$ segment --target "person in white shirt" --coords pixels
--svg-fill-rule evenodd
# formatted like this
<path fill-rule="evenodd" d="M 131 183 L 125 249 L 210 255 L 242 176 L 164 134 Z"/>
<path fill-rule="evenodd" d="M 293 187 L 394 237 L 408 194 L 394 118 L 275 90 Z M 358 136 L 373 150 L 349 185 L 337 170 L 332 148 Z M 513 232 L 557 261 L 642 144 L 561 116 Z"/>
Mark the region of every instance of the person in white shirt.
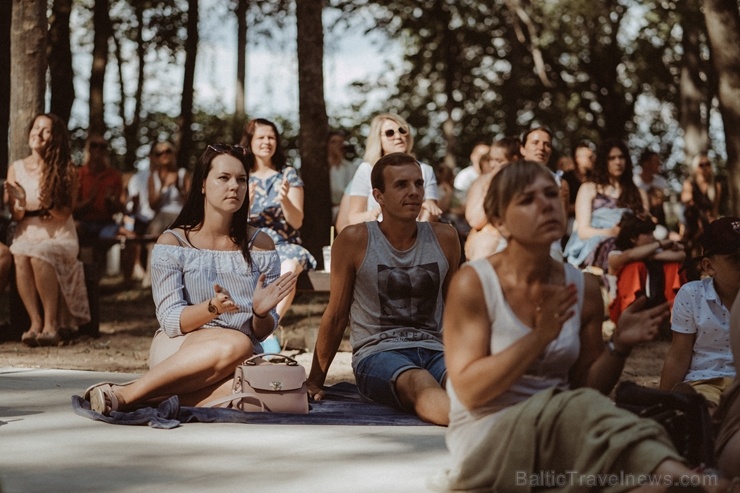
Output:
<path fill-rule="evenodd" d="M 350 191 L 348 222 L 351 224 L 379 220 L 381 211 L 380 207 L 372 195 L 372 186 L 370 181 L 371 171 L 375 163 L 384 155 L 395 152 L 411 153 L 414 141 L 410 127 L 405 119 L 395 114 L 389 113 L 384 113 L 373 118 L 365 149 L 364 160 L 359 166 L 352 180 Z M 424 201 L 418 219 L 423 221 L 436 220 L 442 212 L 437 204 L 438 194 L 436 178 L 432 167 L 424 163 L 420 163 L 424 182 Z"/>
<path fill-rule="evenodd" d="M 336 222 L 337 217 L 342 199 L 346 188 L 348 187 L 358 166 L 346 159 L 344 147 L 345 141 L 345 136 L 343 132 L 337 131 L 331 131 L 327 140 L 327 153 L 329 168 L 331 197 L 332 203 L 332 223 Z"/>
<path fill-rule="evenodd" d="M 710 405 L 710 412 L 719 404 L 720 396 L 733 382 L 736 372 L 730 347 L 730 309 L 740 289 L 740 217 L 725 217 L 712 222 L 700 239 L 703 249 L 701 268 L 709 277 L 687 283 L 681 287 L 674 301 L 672 320 L 672 343 L 665 360 L 661 376 L 660 388 L 666 390 L 691 388 L 705 397 Z"/>
<path fill-rule="evenodd" d="M 473 182 L 482 174 L 480 163 L 480 159 L 485 155 L 489 153 L 491 149 L 489 145 L 482 143 L 477 143 L 473 148 L 470 155 L 470 165 L 467 167 L 459 171 L 455 177 L 454 183 L 454 187 L 460 197 L 464 198 Z"/>

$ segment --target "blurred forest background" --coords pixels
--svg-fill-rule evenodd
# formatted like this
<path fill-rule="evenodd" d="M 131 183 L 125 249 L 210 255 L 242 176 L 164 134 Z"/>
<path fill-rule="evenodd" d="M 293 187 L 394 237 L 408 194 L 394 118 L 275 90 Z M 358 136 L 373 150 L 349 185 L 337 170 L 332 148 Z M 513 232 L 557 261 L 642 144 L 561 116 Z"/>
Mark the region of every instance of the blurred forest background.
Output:
<path fill-rule="evenodd" d="M 361 155 L 371 117 L 387 110 L 404 116 L 414 128 L 417 156 L 432 165 L 442 161 L 453 168 L 468 166 L 468 156 L 475 143 L 518 133 L 532 125 L 546 125 L 555 132 L 555 160 L 584 139 L 597 144 L 608 136 L 627 140 L 635 158 L 646 147 L 660 153 L 676 188 L 692 155 L 707 150 L 731 184 L 731 209 L 740 213 L 740 8 L 737 0 L 112 0 L 15 0 L 0 3 L 0 130 L 10 137 L 0 141 L 0 172 L 4 177 L 9 162 L 27 155 L 27 126 L 35 112 L 50 111 L 70 122 L 74 148 L 80 152 L 87 133 L 103 135 L 111 141 L 117 169 L 131 171 L 155 140 L 171 137 L 177 145 L 179 165 L 190 167 L 209 141 L 237 142 L 247 118 L 245 106 L 246 88 L 245 75 L 249 70 L 271 71 L 271 66 L 246 67 L 247 51 L 257 46 L 285 49 L 285 32 L 295 33 L 288 49 L 296 50 L 298 107 L 275 118 L 282 129 L 284 150 L 300 167 L 306 186 L 307 217 L 303 229 L 304 243 L 316 255 L 325 242 L 331 219 L 325 141 L 330 127 L 348 131 L 348 143 Z M 384 43 L 401 53 L 398 63 L 390 61 L 382 76 L 352 82 L 346 89 L 349 103 L 327 116 L 324 73 L 326 45 L 349 32 L 366 34 L 371 43 Z M 202 104 L 193 86 L 203 26 L 235 25 L 235 59 L 213 61 L 237 67 L 233 104 Z M 86 103 L 85 122 L 71 114 L 74 101 Z M 368 63 L 359 55 L 356 64 Z"/>

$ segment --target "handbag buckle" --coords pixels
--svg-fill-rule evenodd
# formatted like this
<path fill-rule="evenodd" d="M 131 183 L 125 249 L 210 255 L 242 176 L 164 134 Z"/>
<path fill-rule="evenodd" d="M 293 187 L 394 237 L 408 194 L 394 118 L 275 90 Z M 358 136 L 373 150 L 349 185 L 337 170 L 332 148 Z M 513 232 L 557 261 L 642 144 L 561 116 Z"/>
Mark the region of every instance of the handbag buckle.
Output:
<path fill-rule="evenodd" d="M 273 391 L 281 391 L 282 389 L 282 382 L 278 381 L 274 382 L 271 382 L 270 385 L 271 386 Z"/>

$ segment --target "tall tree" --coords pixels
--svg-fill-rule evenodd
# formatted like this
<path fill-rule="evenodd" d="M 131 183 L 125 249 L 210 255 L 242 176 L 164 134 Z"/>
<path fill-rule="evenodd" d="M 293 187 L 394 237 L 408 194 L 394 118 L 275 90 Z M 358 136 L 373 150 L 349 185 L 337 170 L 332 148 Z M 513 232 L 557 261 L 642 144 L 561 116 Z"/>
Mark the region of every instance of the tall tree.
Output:
<path fill-rule="evenodd" d="M 180 166 L 189 167 L 191 150 L 189 145 L 192 135 L 194 88 L 194 80 L 197 51 L 199 39 L 198 25 L 199 19 L 199 0 L 188 0 L 188 8 L 186 26 L 187 36 L 185 44 L 185 62 L 180 116 L 178 122 L 179 129 L 178 142 L 178 152 L 177 161 Z"/>
<path fill-rule="evenodd" d="M 11 56 L 10 41 L 11 43 L 11 28 L 12 6 L 12 2 L 0 2 L 0 135 L 7 136 L 10 123 L 9 119 L 10 111 L 10 78 Z M 7 173 L 8 155 L 8 139 L 3 137 L 0 141 L 0 176 L 4 177 Z"/>
<path fill-rule="evenodd" d="M 89 117 L 89 125 L 88 134 L 93 135 L 104 135 L 106 130 L 105 117 L 105 100 L 104 96 L 105 78 L 109 49 L 109 42 L 112 32 L 112 27 L 109 12 L 110 5 L 108 0 L 95 0 L 93 12 L 94 35 L 92 64 L 90 78 Z"/>
<path fill-rule="evenodd" d="M 249 0 L 236 0 L 235 13 L 237 20 L 237 75 L 235 95 L 235 109 L 232 134 L 234 142 L 238 142 L 240 138 L 246 115 L 245 101 L 246 101 L 246 70 L 247 36 L 248 31 L 247 20 L 247 14 L 249 6 Z"/>
<path fill-rule="evenodd" d="M 727 154 L 727 161 L 726 165 L 730 181 L 732 208 L 735 214 L 740 214 L 740 11 L 736 0 L 705 0 L 704 5 L 706 24 L 711 50 L 711 58 L 717 75 L 719 104 L 723 122 Z"/>
<path fill-rule="evenodd" d="M 702 45 L 701 40 L 703 32 L 701 19 L 697 19 L 698 1 L 690 1 L 694 10 L 694 16 L 687 12 L 682 17 L 682 42 L 683 52 L 679 84 L 680 104 L 679 118 L 684 137 L 684 148 L 685 162 L 688 163 L 692 157 L 707 150 L 708 144 L 708 124 L 711 98 L 707 96 L 709 91 L 705 82 L 706 71 L 702 57 Z"/>
<path fill-rule="evenodd" d="M 47 31 L 46 0 L 25 0 L 12 2 L 11 39 L 11 58 L 10 123 L 10 162 L 22 158 L 28 153 L 27 140 L 27 128 L 33 116 L 44 111 L 45 75 L 47 67 L 46 56 L 46 35 Z"/>
<path fill-rule="evenodd" d="M 54 0 L 49 25 L 47 52 L 50 76 L 50 88 L 51 98 L 50 111 L 66 122 L 69 120 L 75 96 L 75 92 L 73 83 L 74 75 L 72 64 L 72 58 L 70 38 L 70 16 L 72 9 L 72 0 Z"/>
<path fill-rule="evenodd" d="M 317 259 L 321 257 L 321 247 L 328 243 L 331 221 L 331 200 L 326 142 L 328 135 L 328 119 L 325 105 L 323 71 L 323 30 L 322 13 L 324 4 L 324 0 L 298 0 L 296 9 L 297 23 L 297 39 L 300 127 L 299 141 L 301 158 L 301 172 L 305 185 L 305 195 L 310 203 L 310 214 L 305 214 L 302 232 L 305 246 Z"/>

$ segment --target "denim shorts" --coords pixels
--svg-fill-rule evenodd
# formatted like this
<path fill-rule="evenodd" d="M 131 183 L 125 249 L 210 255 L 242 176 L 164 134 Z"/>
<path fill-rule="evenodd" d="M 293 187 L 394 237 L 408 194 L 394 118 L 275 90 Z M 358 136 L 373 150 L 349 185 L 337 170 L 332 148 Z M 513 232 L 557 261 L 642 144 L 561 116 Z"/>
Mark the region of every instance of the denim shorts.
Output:
<path fill-rule="evenodd" d="M 443 386 L 446 375 L 446 369 L 443 351 L 424 348 L 405 348 L 403 349 L 382 351 L 368 355 L 357 362 L 354 369 L 357 387 L 361 397 L 367 400 L 387 405 L 407 412 L 411 411 L 401 403 L 396 391 L 396 382 L 399 376 L 404 372 L 411 369 L 422 369 L 428 371 L 438 383 Z"/>

